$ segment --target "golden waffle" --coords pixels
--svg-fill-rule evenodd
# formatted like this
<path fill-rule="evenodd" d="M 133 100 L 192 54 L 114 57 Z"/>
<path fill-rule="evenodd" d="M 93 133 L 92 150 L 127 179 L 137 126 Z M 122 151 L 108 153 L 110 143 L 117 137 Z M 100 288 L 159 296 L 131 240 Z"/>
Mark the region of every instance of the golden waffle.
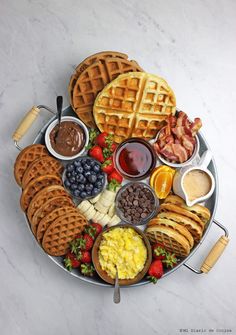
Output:
<path fill-rule="evenodd" d="M 193 220 L 197 223 L 201 230 L 201 232 L 204 228 L 204 224 L 197 215 L 193 213 L 188 210 L 176 205 L 169 203 L 163 203 L 159 206 L 158 211 L 159 212 L 172 212 L 183 215 Z"/>
<path fill-rule="evenodd" d="M 121 75 L 105 87 L 101 93 L 97 97 L 94 104 L 94 118 L 98 128 L 101 132 L 105 131 L 114 134 L 114 138 L 115 142 L 120 143 L 130 137 L 140 137 L 149 140 L 156 136 L 159 129 L 163 126 L 164 122 L 169 115 L 174 115 L 176 110 L 176 100 L 173 92 L 164 79 L 157 76 L 142 72 L 136 72 Z"/>
<path fill-rule="evenodd" d="M 169 203 L 177 205 L 189 211 L 198 216 L 201 221 L 205 224 L 210 220 L 211 214 L 208 208 L 202 205 L 197 204 L 190 207 L 187 206 L 184 200 L 180 197 L 176 195 L 170 195 L 165 199 L 164 203 Z"/>
<path fill-rule="evenodd" d="M 74 207 L 74 204 L 72 200 L 68 197 L 63 196 L 59 196 L 50 199 L 41 206 L 35 213 L 33 217 L 31 223 L 30 221 L 32 232 L 33 230 L 34 235 L 36 235 L 38 225 L 41 220 L 47 215 L 55 209 L 58 208 L 66 206 L 69 206 Z"/>
<path fill-rule="evenodd" d="M 16 159 L 14 166 L 14 173 L 15 179 L 18 185 L 21 186 L 22 179 L 25 172 L 29 165 L 35 160 L 42 157 L 48 156 L 48 152 L 45 146 L 40 144 L 33 144 L 23 149 L 20 153 Z"/>
<path fill-rule="evenodd" d="M 36 194 L 38 192 L 44 188 L 51 185 L 59 185 L 63 184 L 61 178 L 55 175 L 46 175 L 44 176 L 40 176 L 35 179 L 31 180 L 31 181 L 22 192 L 20 201 L 21 207 L 23 211 L 26 211 L 31 201 Z"/>
<path fill-rule="evenodd" d="M 202 230 L 198 224 L 193 220 L 183 215 L 172 212 L 162 212 L 158 214 L 157 217 L 161 219 L 167 219 L 179 224 L 186 228 L 191 234 L 195 242 L 198 243 L 200 240 L 202 236 Z"/>
<path fill-rule="evenodd" d="M 189 241 L 182 235 L 178 232 L 171 228 L 164 226 L 156 225 L 154 226 L 148 227 L 145 232 L 146 235 L 151 242 L 152 243 L 158 243 L 156 242 L 163 244 L 166 250 L 170 252 L 175 254 L 178 257 L 186 257 L 190 252 L 190 248 Z"/>
<path fill-rule="evenodd" d="M 50 225 L 52 223 L 59 217 L 72 212 L 79 212 L 77 209 L 69 206 L 65 206 L 63 207 L 54 209 L 53 211 L 48 214 L 43 218 L 42 218 L 38 224 L 36 235 L 38 242 L 42 243 L 43 236 L 45 232 Z"/>
<path fill-rule="evenodd" d="M 38 177 L 42 175 L 47 175 L 47 174 L 60 176 L 63 170 L 63 167 L 61 163 L 57 160 L 49 156 L 47 158 L 47 156 L 38 159 L 32 162 L 26 170 L 23 177 L 22 182 L 22 188 L 24 189 L 29 182 L 33 179 Z"/>
<path fill-rule="evenodd" d="M 104 51 L 92 55 L 88 57 L 84 60 L 76 67 L 75 72 L 71 77 L 68 89 L 70 99 L 70 103 L 73 109 L 74 109 L 73 102 L 73 91 L 77 80 L 82 72 L 88 67 L 92 64 L 96 62 L 96 61 L 103 60 L 109 57 L 116 57 L 124 59 L 128 59 L 128 56 L 125 54 L 113 51 Z"/>
<path fill-rule="evenodd" d="M 155 217 L 157 218 L 153 218 L 148 224 L 148 227 L 157 225 L 160 226 L 164 226 L 170 228 L 171 228 L 183 236 L 188 240 L 190 247 L 191 248 L 192 248 L 194 244 L 194 240 L 193 237 L 187 228 L 180 224 L 171 220 L 170 220 L 167 218 Z"/>
<path fill-rule="evenodd" d="M 65 255 L 69 248 L 69 244 L 76 236 L 82 232 L 84 228 L 87 224 L 87 220 L 85 219 L 83 215 L 77 212 L 78 213 L 69 213 L 65 215 L 60 217 L 54 222 L 50 225 L 44 234 L 42 244 L 44 251 L 53 256 L 61 256 Z"/>
<path fill-rule="evenodd" d="M 97 95 L 107 84 L 118 76 L 123 73 L 138 71 L 143 71 L 136 62 L 125 59 L 114 57 L 116 58 L 105 58 L 104 60 L 98 61 L 92 64 L 81 73 L 75 84 L 73 92 L 73 103 L 74 109 L 79 118 L 89 127 L 95 128 L 96 126 L 93 115 L 93 106 Z"/>
<path fill-rule="evenodd" d="M 57 185 L 52 185 L 44 188 L 35 195 L 30 203 L 30 204 L 27 211 L 27 216 L 30 222 L 32 221 L 33 216 L 37 209 L 38 209 L 47 201 L 52 198 L 59 196 L 66 196 L 70 197 L 68 193 L 66 191 L 63 186 Z"/>

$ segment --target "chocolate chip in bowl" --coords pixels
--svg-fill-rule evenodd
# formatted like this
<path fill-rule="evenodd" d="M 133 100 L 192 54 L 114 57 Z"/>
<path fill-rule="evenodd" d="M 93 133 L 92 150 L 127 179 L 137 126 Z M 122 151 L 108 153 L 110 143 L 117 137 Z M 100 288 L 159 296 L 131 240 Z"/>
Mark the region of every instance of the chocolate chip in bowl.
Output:
<path fill-rule="evenodd" d="M 118 192 L 115 200 L 116 204 L 116 211 L 121 220 L 129 224 L 137 225 L 141 225 L 146 223 L 156 214 L 157 208 L 159 204 L 154 192 L 148 185 L 142 182 L 130 182 L 122 187 Z"/>
<path fill-rule="evenodd" d="M 59 130 L 58 119 L 54 120 L 48 127 L 45 134 L 45 143 L 50 153 L 55 157 L 61 160 L 71 160 L 81 156 L 84 152 L 89 140 L 89 135 L 87 127 L 83 123 L 82 121 L 75 117 L 67 116 L 61 118 L 61 124 Z"/>

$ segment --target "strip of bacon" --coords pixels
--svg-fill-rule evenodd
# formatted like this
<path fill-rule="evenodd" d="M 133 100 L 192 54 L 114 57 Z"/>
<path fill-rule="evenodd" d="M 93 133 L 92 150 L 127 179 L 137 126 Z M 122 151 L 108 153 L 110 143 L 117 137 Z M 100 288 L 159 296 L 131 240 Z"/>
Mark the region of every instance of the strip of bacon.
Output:
<path fill-rule="evenodd" d="M 195 118 L 194 121 L 191 126 L 191 130 L 192 136 L 195 136 L 196 134 L 202 126 L 202 123 L 200 118 Z"/>
<path fill-rule="evenodd" d="M 194 149 L 196 142 L 195 138 L 192 137 L 188 135 L 184 135 L 182 138 L 182 144 L 188 152 L 189 153 L 189 157 L 191 156 L 194 150 Z"/>
<path fill-rule="evenodd" d="M 178 161 L 178 157 L 173 153 L 173 147 L 172 149 L 173 144 L 166 144 L 165 147 L 160 150 L 160 152 L 166 159 L 171 161 L 172 162 Z"/>
<path fill-rule="evenodd" d="M 186 149 L 180 144 L 172 144 L 172 147 L 174 155 L 177 156 L 178 160 L 177 161 L 181 163 L 186 162 L 184 161 L 188 160 L 188 154 Z"/>

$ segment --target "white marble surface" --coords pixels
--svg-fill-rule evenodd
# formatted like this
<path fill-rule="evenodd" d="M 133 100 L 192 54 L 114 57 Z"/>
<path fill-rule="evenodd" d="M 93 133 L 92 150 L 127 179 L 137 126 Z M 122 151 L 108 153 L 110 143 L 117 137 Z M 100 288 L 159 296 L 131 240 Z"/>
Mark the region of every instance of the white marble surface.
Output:
<path fill-rule="evenodd" d="M 98 0 L 65 0 L 61 1 L 51 0 L 0 0 L 0 106 L 1 116 L 0 129 L 1 165 L 0 208 L 1 212 L 0 229 L 0 335 L 77 334 L 85 335 L 96 334 L 110 335 L 140 334 L 179 334 L 181 329 L 205 329 L 208 334 L 210 328 L 216 331 L 222 329 L 236 333 L 236 307 L 235 194 L 236 161 L 235 156 L 236 97 L 235 92 L 236 60 L 236 2 L 232 0 L 175 0 L 120 1 Z M 17 152 L 11 140 L 11 134 L 26 111 L 34 104 L 45 104 L 54 107 L 56 94 L 63 94 L 67 100 L 67 84 L 74 67 L 87 55 L 106 49 L 123 51 L 139 62 L 142 68 L 165 77 L 176 93 L 178 106 L 189 113 L 190 117 L 201 116 L 204 126 L 203 131 L 213 151 L 218 168 L 220 188 L 220 195 L 216 217 L 224 223 L 230 231 L 231 241 L 223 256 L 209 275 L 196 275 L 184 267 L 154 285 L 122 290 L 122 301 L 120 305 L 112 304 L 112 290 L 90 286 L 68 275 L 52 264 L 32 239 L 19 206 L 20 193 L 13 178 L 13 165 Z M 199 265 L 209 249 L 221 234 L 220 230 L 213 227 L 201 248 L 190 262 L 194 265 Z M 23 141 L 23 145 L 30 141 L 39 124 Z"/>

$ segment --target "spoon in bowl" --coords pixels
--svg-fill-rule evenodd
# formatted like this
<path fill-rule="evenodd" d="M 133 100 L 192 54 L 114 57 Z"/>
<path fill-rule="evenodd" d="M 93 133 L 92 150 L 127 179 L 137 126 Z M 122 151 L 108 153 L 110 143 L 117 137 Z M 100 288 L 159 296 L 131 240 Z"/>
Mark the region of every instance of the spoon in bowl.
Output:
<path fill-rule="evenodd" d="M 61 123 L 62 110 L 63 102 L 63 97 L 61 96 L 57 96 L 56 102 L 57 106 L 57 111 L 58 125 L 58 129 L 55 135 L 55 143 L 57 140 L 60 129 Z"/>
<path fill-rule="evenodd" d="M 120 304 L 120 287 L 119 285 L 118 270 L 116 266 L 116 274 L 115 283 L 114 292 L 113 299 L 114 303 L 118 304 L 119 302 Z"/>

